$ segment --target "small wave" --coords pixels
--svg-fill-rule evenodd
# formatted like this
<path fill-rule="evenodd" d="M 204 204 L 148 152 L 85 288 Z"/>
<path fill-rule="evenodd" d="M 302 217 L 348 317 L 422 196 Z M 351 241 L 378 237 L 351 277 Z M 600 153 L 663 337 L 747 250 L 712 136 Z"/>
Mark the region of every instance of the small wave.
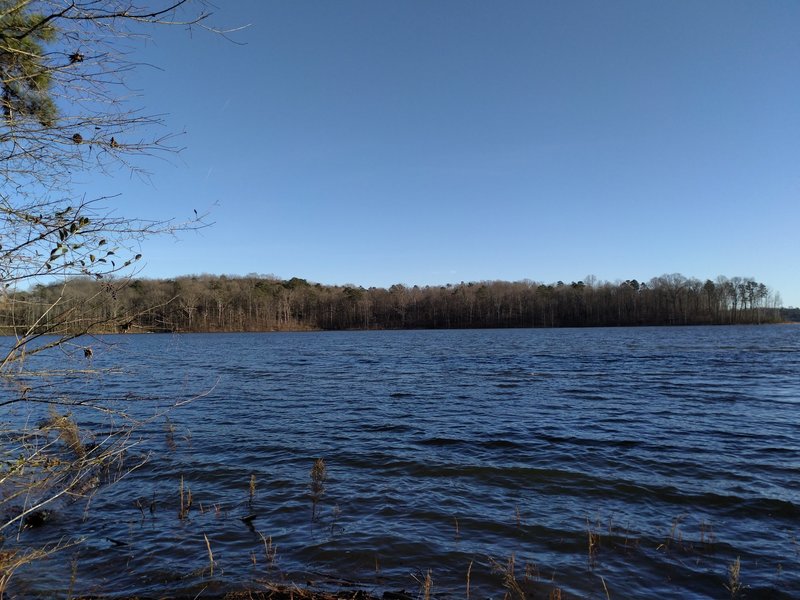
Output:
<path fill-rule="evenodd" d="M 365 424 L 361 426 L 364 431 L 375 432 L 398 432 L 398 433 L 411 431 L 415 428 L 407 425 L 401 424 L 383 423 L 385 424 Z"/>
<path fill-rule="evenodd" d="M 482 440 L 477 444 L 486 449 L 523 449 L 527 446 L 524 444 L 504 439 L 492 439 L 488 440 Z"/>
<path fill-rule="evenodd" d="M 433 446 L 437 447 L 444 446 L 455 446 L 464 444 L 465 442 L 462 440 L 452 438 L 438 437 L 433 437 L 417 441 L 416 443 L 420 445 L 427 446 Z"/>

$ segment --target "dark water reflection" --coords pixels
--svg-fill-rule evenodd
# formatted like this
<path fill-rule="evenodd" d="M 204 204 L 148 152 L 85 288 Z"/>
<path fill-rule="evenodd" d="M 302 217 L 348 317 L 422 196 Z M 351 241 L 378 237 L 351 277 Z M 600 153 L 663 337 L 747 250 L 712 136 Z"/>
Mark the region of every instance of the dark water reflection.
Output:
<path fill-rule="evenodd" d="M 739 556 L 748 598 L 800 597 L 800 327 L 761 327 L 197 335 L 108 337 L 109 347 L 95 346 L 94 366 L 124 369 L 105 378 L 77 377 L 63 385 L 76 395 L 127 400 L 144 416 L 178 398 L 207 394 L 170 415 L 172 437 L 163 418 L 146 432 L 143 446 L 154 450 L 148 464 L 93 499 L 89 520 L 81 521 L 84 505 L 63 507 L 50 527 L 21 533 L 24 538 L 58 539 L 65 535 L 86 537 L 76 561 L 80 593 L 206 594 L 267 579 L 311 580 L 336 587 L 336 580 L 354 581 L 368 590 L 416 590 L 430 568 L 436 595 L 464 597 L 469 564 L 472 597 L 501 597 L 504 588 L 491 560 L 505 565 L 513 553 L 520 579 L 527 572 L 545 592 L 557 586 L 580 597 L 613 598 L 727 598 L 728 566 Z M 70 578 L 70 557 L 57 556 L 14 577 L 20 597 L 64 593 Z M 308 474 L 316 457 L 325 457 L 329 477 L 318 507 L 320 518 L 312 524 Z M 188 520 L 177 519 L 180 476 L 192 490 L 194 507 Z M 266 560 L 262 534 L 278 547 L 274 564 Z M 156 499 L 155 514 L 137 509 L 135 499 Z M 204 535 L 210 540 L 217 566 L 211 578 Z M 590 561 L 589 531 L 599 535 L 600 546 Z M 248 485 L 254 473 L 258 491 L 250 507 Z M 250 528 L 239 518 L 256 513 Z"/>

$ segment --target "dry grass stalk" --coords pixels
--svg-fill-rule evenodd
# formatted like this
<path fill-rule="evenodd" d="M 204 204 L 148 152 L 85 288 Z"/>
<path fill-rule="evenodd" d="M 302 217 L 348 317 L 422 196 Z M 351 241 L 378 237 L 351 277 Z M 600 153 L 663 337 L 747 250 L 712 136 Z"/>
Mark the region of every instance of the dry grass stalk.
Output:
<path fill-rule="evenodd" d="M 590 530 L 588 533 L 588 547 L 589 557 L 592 562 L 595 562 L 600 543 L 600 537 L 599 533 Z"/>
<path fill-rule="evenodd" d="M 587 518 L 588 544 L 588 555 L 590 567 L 595 564 L 600 545 L 600 535 L 598 531 L 593 530 Z"/>
<path fill-rule="evenodd" d="M 42 429 L 52 428 L 58 431 L 60 438 L 69 449 L 79 458 L 84 458 L 86 455 L 86 450 L 81 438 L 79 429 L 77 424 L 70 414 L 61 415 L 56 412 L 54 408 L 51 408 L 51 417 L 42 425 Z"/>
<path fill-rule="evenodd" d="M 609 600 L 611 599 L 609 591 L 605 581 L 603 577 L 601 575 L 601 581 L 603 585 L 606 595 L 607 600 Z"/>
<path fill-rule="evenodd" d="M 327 478 L 327 467 L 322 457 L 315 460 L 310 473 L 310 493 L 312 501 L 312 520 L 317 519 L 317 506 L 321 498 L 324 494 L 324 484 Z"/>
<path fill-rule="evenodd" d="M 711 552 L 713 551 L 716 540 L 712 524 L 703 520 L 700 524 L 700 542 L 705 552 Z"/>
<path fill-rule="evenodd" d="M 627 552 L 630 550 L 635 549 L 639 547 L 640 543 L 639 539 L 636 537 L 631 535 L 630 527 L 626 525 L 624 532 L 625 532 L 623 548 Z"/>
<path fill-rule="evenodd" d="M 184 479 L 181 475 L 179 491 L 180 499 L 179 519 L 183 520 L 188 517 L 192 504 L 192 494 L 190 489 L 188 486 L 184 487 Z"/>
<path fill-rule="evenodd" d="M 179 492 L 180 505 L 179 510 L 179 519 L 183 520 L 185 516 L 184 507 L 184 479 L 182 475 L 180 479 Z"/>
<path fill-rule="evenodd" d="M 560 588 L 555 588 L 550 591 L 550 592 L 548 596 L 548 600 L 562 600 L 562 592 Z"/>
<path fill-rule="evenodd" d="M 230 593 L 225 595 L 225 600 L 347 600 L 363 600 L 366 596 L 362 591 L 340 591 L 335 593 L 313 590 L 300 587 L 295 584 L 284 584 L 273 582 L 262 582 L 267 591 L 247 591 L 239 593 Z"/>
<path fill-rule="evenodd" d="M 169 450 L 174 451 L 177 447 L 175 440 L 175 427 L 171 421 L 170 422 L 169 416 L 165 416 L 165 429 L 166 443 Z"/>
<path fill-rule="evenodd" d="M 17 560 L 17 552 L 13 551 L 0 551 L 0 600 L 2 600 L 9 581 L 16 569 L 24 563 Z"/>
<path fill-rule="evenodd" d="M 663 548 L 669 550 L 674 543 L 682 544 L 683 539 L 682 534 L 679 528 L 680 523 L 686 515 L 678 515 L 673 521 L 670 531 L 664 543 L 658 546 L 657 550 Z"/>
<path fill-rule="evenodd" d="M 730 593 L 732 599 L 734 600 L 741 597 L 744 588 L 741 581 L 741 566 L 740 557 L 738 557 L 728 566 L 728 582 L 725 586 Z"/>
<path fill-rule="evenodd" d="M 431 596 L 432 588 L 433 583 L 432 578 L 431 570 L 429 569 L 426 574 L 423 584 L 423 600 L 430 600 Z"/>
<path fill-rule="evenodd" d="M 255 474 L 251 474 L 249 485 L 249 503 L 252 505 L 256 491 L 256 479 Z"/>
<path fill-rule="evenodd" d="M 210 576 L 213 577 L 214 573 L 214 568 L 215 564 L 211 548 L 210 543 L 205 533 L 204 535 L 203 533 L 206 544 L 209 560 Z"/>
<path fill-rule="evenodd" d="M 467 571 L 466 578 L 466 600 L 470 600 L 470 590 L 471 576 L 471 572 L 473 564 L 473 561 L 470 561 Z"/>
<path fill-rule="evenodd" d="M 71 561 L 70 583 L 67 595 L 67 600 L 71 600 L 72 599 L 74 587 L 77 579 L 77 575 L 78 565 L 77 557 L 73 557 Z"/>
<path fill-rule="evenodd" d="M 273 545 L 271 536 L 266 537 L 260 532 L 258 532 L 261 538 L 264 545 L 265 558 L 267 563 L 268 569 L 272 569 L 276 558 L 277 550 L 277 545 Z"/>
<path fill-rule="evenodd" d="M 507 597 L 515 598 L 518 600 L 525 600 L 526 596 L 525 592 L 515 575 L 515 555 L 513 553 L 505 566 L 490 558 L 490 563 L 492 567 L 492 571 L 498 573 L 502 576 L 503 586 L 508 590 Z"/>
<path fill-rule="evenodd" d="M 4 599 L 10 581 L 16 571 L 27 564 L 42 560 L 56 553 L 68 548 L 72 547 L 81 542 L 80 540 L 63 543 L 58 543 L 26 551 L 10 550 L 0 550 L 0 600 Z"/>

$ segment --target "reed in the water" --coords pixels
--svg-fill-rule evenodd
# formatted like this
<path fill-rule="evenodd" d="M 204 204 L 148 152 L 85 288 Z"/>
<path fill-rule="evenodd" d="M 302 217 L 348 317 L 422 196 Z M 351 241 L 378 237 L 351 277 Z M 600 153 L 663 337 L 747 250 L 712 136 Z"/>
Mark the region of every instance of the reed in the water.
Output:
<path fill-rule="evenodd" d="M 310 494 L 312 502 L 312 521 L 317 520 L 318 516 L 318 504 L 325 492 L 324 484 L 327 478 L 327 469 L 323 458 L 319 458 L 315 460 L 310 472 Z"/>

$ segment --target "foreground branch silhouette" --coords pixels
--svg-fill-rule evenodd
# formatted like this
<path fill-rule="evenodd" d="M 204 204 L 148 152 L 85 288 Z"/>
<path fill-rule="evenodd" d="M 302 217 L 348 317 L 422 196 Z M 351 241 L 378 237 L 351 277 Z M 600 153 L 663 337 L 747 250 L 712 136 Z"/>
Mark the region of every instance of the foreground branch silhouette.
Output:
<path fill-rule="evenodd" d="M 98 375 L 92 364 L 92 349 L 79 341 L 83 334 L 99 327 L 111 331 L 137 316 L 119 309 L 99 316 L 94 308 L 113 299 L 136 268 L 141 240 L 152 235 L 206 226 L 202 215 L 183 222 L 163 222 L 114 213 L 114 195 L 88 199 L 75 183 L 76 174 L 109 173 L 121 169 L 139 173 L 138 161 L 143 157 L 178 152 L 175 136 L 153 133 L 163 120 L 133 104 L 123 78 L 136 67 L 136 44 L 152 27 L 176 25 L 220 33 L 206 25 L 210 13 L 204 0 L 0 0 L 0 289 L 0 307 L 5 315 L 0 354 L 0 599 L 10 584 L 15 569 L 80 541 L 68 540 L 42 547 L 27 542 L 26 530 L 44 526 L 60 505 L 90 498 L 99 490 L 140 466 L 147 458 L 147 450 L 138 448 L 141 429 L 165 410 L 144 417 L 127 411 L 127 398 L 76 398 L 63 387 L 64 376 Z M 100 283 L 81 303 L 68 303 L 64 292 L 67 282 L 76 275 Z M 31 298 L 28 290 L 37 285 L 59 286 L 62 292 L 45 300 Z M 31 358 L 38 354 L 45 360 L 33 366 Z M 171 399 L 172 407 L 189 399 Z"/>

